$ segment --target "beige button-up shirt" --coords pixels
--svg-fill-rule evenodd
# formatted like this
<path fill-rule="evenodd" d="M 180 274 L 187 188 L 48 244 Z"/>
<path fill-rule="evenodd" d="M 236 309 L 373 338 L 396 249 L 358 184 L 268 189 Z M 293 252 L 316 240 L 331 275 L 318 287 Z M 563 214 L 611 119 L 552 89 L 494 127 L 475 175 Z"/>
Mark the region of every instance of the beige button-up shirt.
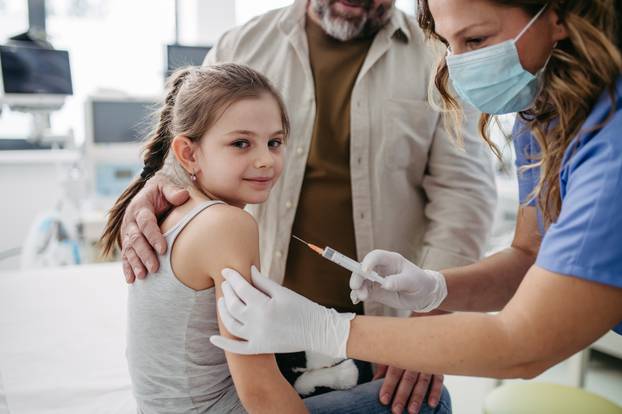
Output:
<path fill-rule="evenodd" d="M 350 160 L 353 212 L 358 261 L 373 249 L 393 250 L 425 268 L 435 269 L 471 263 L 480 257 L 491 226 L 496 198 L 491 161 L 483 144 L 476 132 L 477 116 L 469 116 L 464 129 L 464 149 L 457 146 L 443 126 L 439 115 L 427 102 L 428 85 L 433 75 L 438 54 L 424 42 L 424 35 L 413 19 L 396 9 L 389 23 L 376 35 L 357 78 L 351 97 L 351 117 Z M 291 126 L 283 175 L 264 204 L 250 207 L 259 224 L 262 272 L 279 283 L 283 281 L 288 247 L 313 129 L 315 114 L 314 82 L 310 68 L 305 30 L 306 0 L 298 0 L 291 6 L 269 12 L 225 33 L 206 57 L 205 64 L 234 62 L 248 65 L 266 75 L 281 93 L 289 113 Z M 396 311 L 376 303 L 365 303 L 365 313 L 395 315 Z M 331 214 L 329 205 L 324 214 Z"/>

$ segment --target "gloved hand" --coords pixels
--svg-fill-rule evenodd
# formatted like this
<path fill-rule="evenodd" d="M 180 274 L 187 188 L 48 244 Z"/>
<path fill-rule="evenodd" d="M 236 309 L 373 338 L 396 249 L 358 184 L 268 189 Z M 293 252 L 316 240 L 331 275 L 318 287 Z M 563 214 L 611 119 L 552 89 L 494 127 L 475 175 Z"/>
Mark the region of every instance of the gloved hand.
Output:
<path fill-rule="evenodd" d="M 448 294 L 444 276 L 440 272 L 422 269 L 404 258 L 398 253 L 381 250 L 374 250 L 366 255 L 361 264 L 363 272 L 374 270 L 386 279 L 382 285 L 368 280 L 354 272 L 350 278 L 351 298 L 354 303 L 368 300 L 382 303 L 391 307 L 419 312 L 428 312 L 438 307 Z"/>
<path fill-rule="evenodd" d="M 218 301 L 218 312 L 223 323 L 230 333 L 247 341 L 236 340 L 217 335 L 209 337 L 212 343 L 226 351 L 243 354 L 282 353 L 301 351 L 310 351 L 338 358 L 346 358 L 346 346 L 350 328 L 350 321 L 356 315 L 351 313 L 341 314 L 334 310 L 319 305 L 263 276 L 254 266 L 251 270 L 253 283 L 258 289 L 254 287 L 236 271 L 225 268 L 221 273 L 226 280 L 221 285 L 224 298 Z"/>

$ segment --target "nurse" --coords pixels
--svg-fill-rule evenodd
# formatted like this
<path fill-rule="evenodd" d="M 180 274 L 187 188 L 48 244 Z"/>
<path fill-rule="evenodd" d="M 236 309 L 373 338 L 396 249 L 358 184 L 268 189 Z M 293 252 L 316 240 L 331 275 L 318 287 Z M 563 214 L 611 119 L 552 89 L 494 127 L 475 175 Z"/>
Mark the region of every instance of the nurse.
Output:
<path fill-rule="evenodd" d="M 448 53 L 439 66 L 435 83 L 446 109 L 458 114 L 460 101 L 482 110 L 481 129 L 484 139 L 488 140 L 487 128 L 494 114 L 518 112 L 512 137 L 516 148 L 521 203 L 512 246 L 475 264 L 436 272 L 420 268 L 397 253 L 379 250 L 372 251 L 363 259 L 363 270 L 375 270 L 386 278 L 382 285 L 351 275 L 352 299 L 374 301 L 402 309 L 426 312 L 437 308 L 455 313 L 423 318 L 386 318 L 341 314 L 318 305 L 278 285 L 253 270 L 253 287 L 233 271 L 225 270 L 224 298 L 219 304 L 219 312 L 228 330 L 242 340 L 213 337 L 212 342 L 228 351 L 247 354 L 309 350 L 339 357 L 348 357 L 420 371 L 503 378 L 531 378 L 590 344 L 611 329 L 622 334 L 622 58 L 616 45 L 614 0 L 583 1 L 579 0 L 419 0 L 418 19 L 425 32 L 447 46 Z"/>

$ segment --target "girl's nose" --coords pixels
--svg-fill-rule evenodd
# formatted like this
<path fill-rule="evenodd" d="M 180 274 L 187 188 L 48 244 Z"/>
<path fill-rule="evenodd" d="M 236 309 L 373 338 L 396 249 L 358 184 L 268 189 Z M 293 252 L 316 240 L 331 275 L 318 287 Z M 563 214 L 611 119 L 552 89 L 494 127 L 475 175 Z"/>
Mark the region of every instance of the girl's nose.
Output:
<path fill-rule="evenodd" d="M 272 155 L 271 156 L 269 149 L 268 151 L 267 149 L 260 152 L 255 160 L 255 168 L 268 168 L 272 166 L 273 162 Z"/>

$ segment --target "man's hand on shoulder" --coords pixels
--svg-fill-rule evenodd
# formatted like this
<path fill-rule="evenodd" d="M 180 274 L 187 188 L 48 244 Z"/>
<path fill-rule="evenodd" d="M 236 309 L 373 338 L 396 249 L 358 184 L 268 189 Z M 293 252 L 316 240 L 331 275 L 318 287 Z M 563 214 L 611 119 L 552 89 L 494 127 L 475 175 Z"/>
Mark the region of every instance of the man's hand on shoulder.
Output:
<path fill-rule="evenodd" d="M 186 190 L 173 185 L 163 176 L 156 174 L 133 199 L 125 212 L 121 229 L 121 235 L 123 270 L 127 283 L 133 283 L 137 278 L 144 278 L 148 273 L 157 271 L 160 266 L 156 254 L 162 254 L 167 250 L 166 242 L 159 228 L 157 217 L 166 212 L 174 206 L 180 205 L 187 201 L 189 195 Z"/>

